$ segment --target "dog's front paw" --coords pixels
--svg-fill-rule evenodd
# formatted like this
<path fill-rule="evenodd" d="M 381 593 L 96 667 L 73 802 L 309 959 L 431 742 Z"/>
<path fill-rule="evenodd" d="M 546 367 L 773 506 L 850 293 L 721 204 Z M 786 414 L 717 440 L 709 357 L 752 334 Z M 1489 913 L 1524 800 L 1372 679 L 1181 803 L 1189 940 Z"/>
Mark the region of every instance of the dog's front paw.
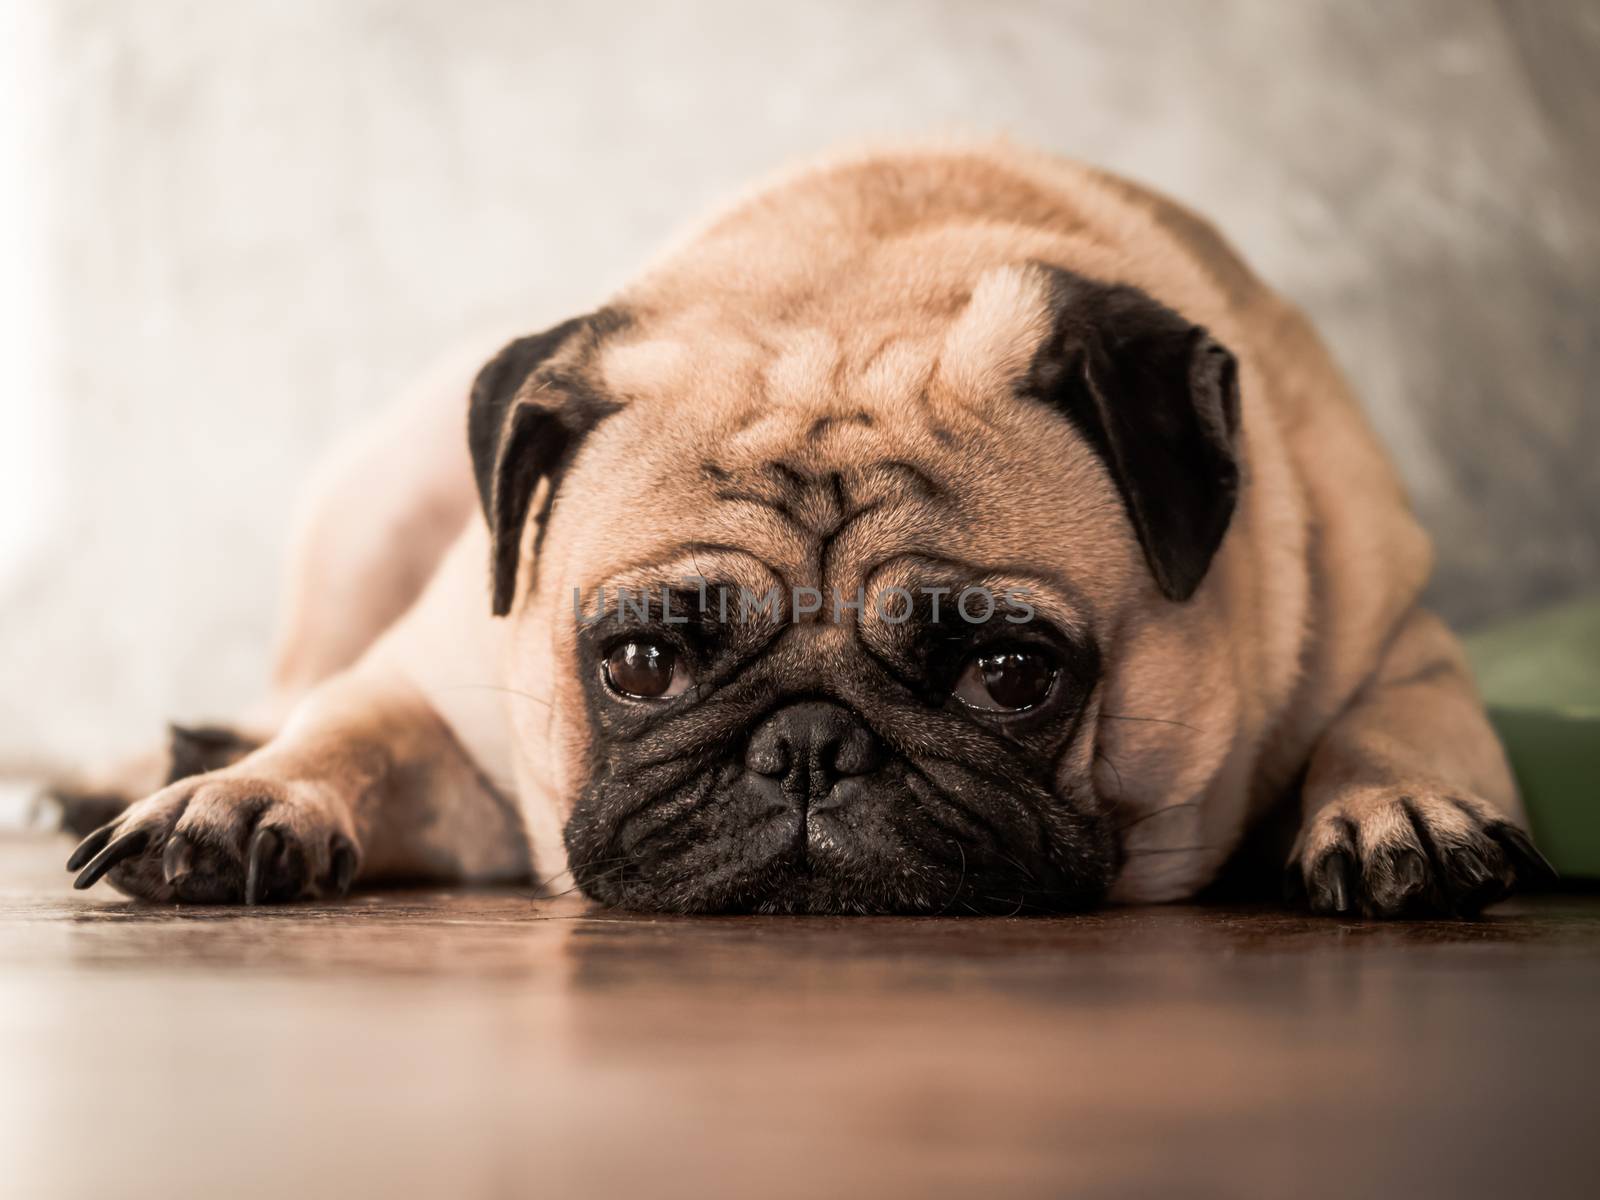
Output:
<path fill-rule="evenodd" d="M 320 895 L 345 894 L 355 875 L 360 854 L 345 806 L 319 785 L 225 770 L 180 781 L 135 804 L 85 838 L 67 861 L 68 870 L 81 870 L 73 886 L 85 889 L 104 877 L 125 894 L 150 900 L 213 904 L 279 902 Z"/>
<path fill-rule="evenodd" d="M 1376 917 L 1473 914 L 1510 893 L 1519 884 L 1554 879 L 1555 872 L 1522 830 L 1477 799 L 1424 788 L 1378 788 L 1356 792 L 1327 804 L 1306 820 L 1285 873 L 1290 896 L 1308 903 L 1313 912 L 1328 914 L 1356 913 Z"/>

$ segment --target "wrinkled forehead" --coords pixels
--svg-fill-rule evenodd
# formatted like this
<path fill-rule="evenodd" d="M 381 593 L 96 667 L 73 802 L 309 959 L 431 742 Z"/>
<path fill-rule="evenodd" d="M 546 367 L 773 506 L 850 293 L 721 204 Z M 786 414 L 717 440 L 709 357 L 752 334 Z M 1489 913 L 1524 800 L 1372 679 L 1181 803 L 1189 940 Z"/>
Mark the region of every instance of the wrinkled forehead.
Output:
<path fill-rule="evenodd" d="M 684 564 L 741 586 L 832 589 L 851 595 L 898 561 L 944 562 L 975 580 L 1032 577 L 1115 579 L 1126 573 L 1131 554 L 1112 490 L 1094 453 L 1059 416 L 1015 394 L 1047 325 L 1045 284 L 1024 266 L 988 270 L 944 311 L 880 312 L 856 322 L 818 308 L 766 323 L 709 305 L 649 323 L 606 347 L 596 365 L 596 383 L 623 405 L 588 441 L 561 493 L 547 553 L 561 562 L 564 587 L 633 586 L 681 573 Z M 1076 602 L 1094 602 L 1092 586 Z"/>
<path fill-rule="evenodd" d="M 955 419 L 1020 376 L 1044 335 L 1049 321 L 1047 283 L 1042 273 L 1024 265 L 994 267 L 962 282 L 961 277 L 899 278 L 906 265 L 885 263 L 885 277 L 852 275 L 792 298 L 780 287 L 775 294 L 721 293 L 643 323 L 634 337 L 614 340 L 604 348 L 598 365 L 604 387 L 614 395 L 674 409 L 687 401 L 692 410 L 677 417 L 707 416 L 720 434 L 737 436 L 743 447 L 759 446 L 762 424 L 782 430 L 800 414 L 846 416 L 863 409 L 872 414 L 916 420 Z"/>

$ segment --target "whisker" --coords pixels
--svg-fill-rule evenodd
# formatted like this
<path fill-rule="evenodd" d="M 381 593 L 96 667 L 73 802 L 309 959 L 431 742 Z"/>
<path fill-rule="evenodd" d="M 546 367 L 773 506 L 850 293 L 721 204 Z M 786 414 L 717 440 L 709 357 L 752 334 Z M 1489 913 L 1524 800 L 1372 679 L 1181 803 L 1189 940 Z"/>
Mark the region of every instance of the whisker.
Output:
<path fill-rule="evenodd" d="M 632 855 L 598 859 L 584 865 L 585 869 L 590 867 L 607 866 L 612 870 L 618 870 L 635 860 Z M 576 878 L 570 866 L 545 877 L 534 881 L 531 886 L 542 893 L 545 888 L 565 875 L 572 875 Z M 567 891 L 556 895 L 564 895 L 575 889 L 568 889 Z M 550 896 L 541 895 L 541 899 L 554 898 Z M 611 863 L 618 866 L 610 867 Z M 600 876 L 604 877 L 605 871 Z"/>
<path fill-rule="evenodd" d="M 591 884 L 604 881 L 621 874 L 631 865 L 633 860 L 630 858 L 619 862 L 615 865 L 588 877 L 586 881 Z M 540 900 L 551 900 L 561 898 L 580 890 L 584 884 L 575 881 L 573 885 L 561 891 L 540 896 Z M 551 878 L 559 878 L 559 873 Z"/>
<path fill-rule="evenodd" d="M 492 684 L 472 683 L 447 685 L 433 690 L 442 692 L 467 689 L 496 691 L 518 697 L 536 703 L 553 710 L 554 706 L 547 700 L 541 697 L 512 688 Z"/>
<path fill-rule="evenodd" d="M 1001 838 L 991 819 L 968 806 L 960 803 L 934 779 L 923 770 L 917 770 L 905 778 L 908 788 L 926 803 L 921 788 L 927 788 L 947 808 L 965 818 L 968 823 L 977 826 L 989 835 L 986 841 L 986 849 L 996 857 L 1012 866 L 1031 882 L 1038 882 L 1030 868 L 1005 853 L 1001 846 Z M 945 822 L 939 822 L 942 828 Z"/>
<path fill-rule="evenodd" d="M 1171 725 L 1187 729 L 1194 732 L 1203 732 L 1200 728 L 1183 721 L 1167 718 L 1101 713 L 1101 719 Z"/>
<path fill-rule="evenodd" d="M 1203 806 L 1197 801 L 1188 801 L 1168 805 L 1158 808 L 1142 815 L 1120 826 L 1117 832 L 1124 832 L 1137 826 L 1148 820 L 1169 812 L 1185 809 L 1197 809 Z"/>
<path fill-rule="evenodd" d="M 1114 804 L 1120 803 L 1124 788 L 1123 781 L 1119 770 L 1109 756 L 1101 748 L 1095 747 L 1094 756 L 1097 760 L 1102 761 L 1108 766 L 1116 777 L 1117 795 L 1114 800 Z"/>
<path fill-rule="evenodd" d="M 1137 850 L 1128 852 L 1124 857 L 1131 858 L 1176 853 L 1185 853 L 1215 850 L 1225 848 L 1219 844 L 1212 844 Z"/>
<path fill-rule="evenodd" d="M 939 912 L 942 916 L 958 898 L 965 881 L 967 867 L 964 849 L 958 839 L 955 843 L 961 858 L 961 872 L 957 883 L 945 905 Z"/>

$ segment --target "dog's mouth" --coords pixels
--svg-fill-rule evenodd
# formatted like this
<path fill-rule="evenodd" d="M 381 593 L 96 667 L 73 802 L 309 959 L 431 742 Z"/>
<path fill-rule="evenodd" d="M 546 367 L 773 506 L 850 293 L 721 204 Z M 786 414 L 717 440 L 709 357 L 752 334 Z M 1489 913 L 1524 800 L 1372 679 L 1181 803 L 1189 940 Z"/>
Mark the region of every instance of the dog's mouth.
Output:
<path fill-rule="evenodd" d="M 866 773 L 801 793 L 769 777 L 726 765 L 633 810 L 615 823 L 596 818 L 615 807 L 600 790 L 579 807 L 567 831 L 570 869 L 583 892 L 598 902 L 629 909 L 684 913 L 898 914 L 1010 914 L 1071 911 L 1095 904 L 1110 886 L 1115 858 L 1108 831 L 1095 821 L 1049 821 L 1039 808 L 1040 796 L 1000 795 L 993 781 L 963 780 L 968 796 L 955 795 L 950 771 L 941 780 L 899 758 Z"/>

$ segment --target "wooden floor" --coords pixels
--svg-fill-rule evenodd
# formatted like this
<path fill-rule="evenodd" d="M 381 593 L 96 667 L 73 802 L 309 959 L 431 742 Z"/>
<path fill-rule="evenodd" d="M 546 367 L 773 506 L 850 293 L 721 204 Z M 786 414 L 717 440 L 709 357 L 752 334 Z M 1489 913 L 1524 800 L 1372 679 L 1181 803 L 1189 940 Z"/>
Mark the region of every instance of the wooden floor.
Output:
<path fill-rule="evenodd" d="M 1600 897 L 1548 898 L 1508 906 L 1482 922 L 1375 925 L 1314 921 L 1270 910 L 1130 909 L 1071 919 L 642 919 L 514 893 L 377 893 L 337 906 L 254 910 L 160 909 L 69 891 L 61 839 L 0 839 L 0 1197 L 591 1196 L 1497 1196 L 1600 1194 Z"/>

